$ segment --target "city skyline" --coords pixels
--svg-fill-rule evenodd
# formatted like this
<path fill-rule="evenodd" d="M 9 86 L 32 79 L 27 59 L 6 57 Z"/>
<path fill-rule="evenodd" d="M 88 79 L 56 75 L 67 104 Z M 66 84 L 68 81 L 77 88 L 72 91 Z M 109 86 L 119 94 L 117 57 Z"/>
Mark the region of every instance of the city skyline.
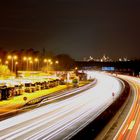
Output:
<path fill-rule="evenodd" d="M 74 58 L 70 55 L 65 53 L 55 54 L 55 53 L 51 51 L 47 51 L 44 47 L 41 51 L 39 49 L 39 51 L 32 48 L 26 49 L 22 49 L 8 50 L 1 48 L 0 49 L 0 58 L 4 57 L 3 58 L 3 59 L 9 55 L 9 54 L 12 55 L 20 55 L 25 56 L 40 57 L 40 55 L 43 59 L 43 57 L 46 58 L 55 58 L 57 56 L 62 54 L 67 55 L 73 59 L 77 61 L 102 61 L 100 62 L 105 61 L 103 62 L 108 61 L 127 61 L 136 60 L 140 60 L 140 59 L 135 59 L 135 58 L 133 59 L 126 56 L 118 56 L 115 58 L 110 57 L 108 54 L 103 53 L 102 55 L 98 56 L 91 56 L 93 55 L 82 57 L 84 58 L 76 59 Z"/>

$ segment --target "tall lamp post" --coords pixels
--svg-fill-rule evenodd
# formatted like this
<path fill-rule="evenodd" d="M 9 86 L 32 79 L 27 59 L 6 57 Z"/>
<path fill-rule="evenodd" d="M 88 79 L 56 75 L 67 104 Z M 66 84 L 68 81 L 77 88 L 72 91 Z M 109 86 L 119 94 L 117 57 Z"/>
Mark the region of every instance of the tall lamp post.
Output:
<path fill-rule="evenodd" d="M 8 66 L 9 63 L 6 59 L 5 64 L 6 65 Z"/>
<path fill-rule="evenodd" d="M 16 60 L 15 65 L 15 74 L 17 72 L 17 68 L 18 62 Z"/>
<path fill-rule="evenodd" d="M 0 65 L 2 65 L 2 59 L 0 57 Z"/>
<path fill-rule="evenodd" d="M 52 62 L 52 60 L 50 59 L 44 59 L 44 63 L 48 64 L 47 65 L 47 71 L 48 73 L 48 68 L 49 64 L 53 63 Z"/>
<path fill-rule="evenodd" d="M 33 69 L 33 61 L 31 61 L 33 60 L 29 61 L 30 67 L 31 72 Z"/>
<path fill-rule="evenodd" d="M 10 55 L 7 57 L 10 61 L 11 59 L 11 69 L 12 73 L 14 69 L 14 60 L 17 60 L 17 56 L 15 54 L 14 56 Z"/>
<path fill-rule="evenodd" d="M 26 57 L 26 56 L 22 59 L 27 62 L 26 66 L 26 70 L 30 69 L 29 68 L 29 63 L 32 59 L 32 57 Z"/>
<path fill-rule="evenodd" d="M 39 60 L 40 59 L 36 58 L 34 60 L 36 64 L 37 62 L 37 68 L 35 64 L 35 68 L 38 70 L 39 70 Z"/>

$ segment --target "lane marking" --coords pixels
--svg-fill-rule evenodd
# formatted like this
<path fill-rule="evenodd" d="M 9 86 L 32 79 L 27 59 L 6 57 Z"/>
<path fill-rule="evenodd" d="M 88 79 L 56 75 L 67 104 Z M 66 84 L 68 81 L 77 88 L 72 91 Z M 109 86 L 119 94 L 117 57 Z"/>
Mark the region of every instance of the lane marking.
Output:
<path fill-rule="evenodd" d="M 136 135 L 137 135 L 140 128 L 140 122 L 136 131 Z"/>
<path fill-rule="evenodd" d="M 127 125 L 122 133 L 123 136 L 128 126 L 128 123 Z"/>
<path fill-rule="evenodd" d="M 128 130 L 131 130 L 133 127 L 135 123 L 135 120 L 133 120 L 132 122 L 131 120 L 130 126 L 129 124 Z"/>
<path fill-rule="evenodd" d="M 135 102 L 137 98 L 137 91 L 135 89 L 135 84 L 128 79 L 129 78 L 124 78 L 127 82 L 131 84 L 130 86 L 131 88 L 130 92 L 132 92 L 130 93 L 134 92 L 134 96 L 132 104 L 130 109 L 124 121 L 123 122 L 123 123 L 117 133 L 113 139 L 113 140 L 117 140 L 117 137 L 119 137 L 119 135 L 123 129 L 124 126 L 128 120 L 131 113 L 133 109 Z M 120 75 L 120 77 L 121 77 L 121 76 Z M 133 92 L 133 90 L 134 90 L 134 91 Z"/>

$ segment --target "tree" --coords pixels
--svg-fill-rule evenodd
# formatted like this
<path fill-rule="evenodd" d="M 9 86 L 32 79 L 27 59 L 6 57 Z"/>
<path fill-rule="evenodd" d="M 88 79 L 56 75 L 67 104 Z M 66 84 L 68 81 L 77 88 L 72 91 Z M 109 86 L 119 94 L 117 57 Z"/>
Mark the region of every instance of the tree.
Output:
<path fill-rule="evenodd" d="M 56 70 L 69 70 L 73 69 L 75 63 L 74 59 L 73 59 L 67 54 L 60 54 L 56 56 L 55 57 L 54 59 L 59 61 L 59 64 L 54 67 Z"/>
<path fill-rule="evenodd" d="M 4 65 L 0 65 L 0 75 L 5 76 L 5 75 L 9 75 L 10 74 L 10 70 L 9 70 L 8 66 Z"/>
<path fill-rule="evenodd" d="M 2 48 L 0 48 L 0 58 L 2 61 L 2 63 L 4 63 L 7 55 L 7 51 L 6 51 Z"/>

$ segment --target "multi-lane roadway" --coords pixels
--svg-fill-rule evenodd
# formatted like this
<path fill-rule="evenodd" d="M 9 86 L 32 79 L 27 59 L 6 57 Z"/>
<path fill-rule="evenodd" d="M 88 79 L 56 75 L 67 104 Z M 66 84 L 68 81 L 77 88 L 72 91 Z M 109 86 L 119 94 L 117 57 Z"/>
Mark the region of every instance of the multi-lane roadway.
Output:
<path fill-rule="evenodd" d="M 94 72 L 89 72 L 88 75 L 97 79 L 97 83 L 96 86 L 80 93 L 70 97 L 64 100 L 61 100 L 41 107 L 19 115 L 5 120 L 0 122 L 0 140 L 14 140 L 12 139 L 21 140 L 23 139 L 28 140 L 34 140 L 38 139 L 45 140 L 68 139 L 70 138 L 78 132 L 97 117 L 98 116 L 107 108 L 111 105 L 114 100 L 120 95 L 124 87 L 123 86 L 122 82 L 121 82 L 117 79 L 104 74 Z"/>
<path fill-rule="evenodd" d="M 121 127 L 115 137 L 114 140 L 137 140 L 135 139 L 139 140 L 140 138 L 140 132 L 139 134 L 140 128 L 140 79 L 135 77 L 121 75 L 120 77 L 125 80 L 130 84 L 131 90 L 131 94 L 133 94 L 134 98 L 133 97 L 133 102 L 129 111 L 125 119 L 123 125 L 122 123 Z"/>

